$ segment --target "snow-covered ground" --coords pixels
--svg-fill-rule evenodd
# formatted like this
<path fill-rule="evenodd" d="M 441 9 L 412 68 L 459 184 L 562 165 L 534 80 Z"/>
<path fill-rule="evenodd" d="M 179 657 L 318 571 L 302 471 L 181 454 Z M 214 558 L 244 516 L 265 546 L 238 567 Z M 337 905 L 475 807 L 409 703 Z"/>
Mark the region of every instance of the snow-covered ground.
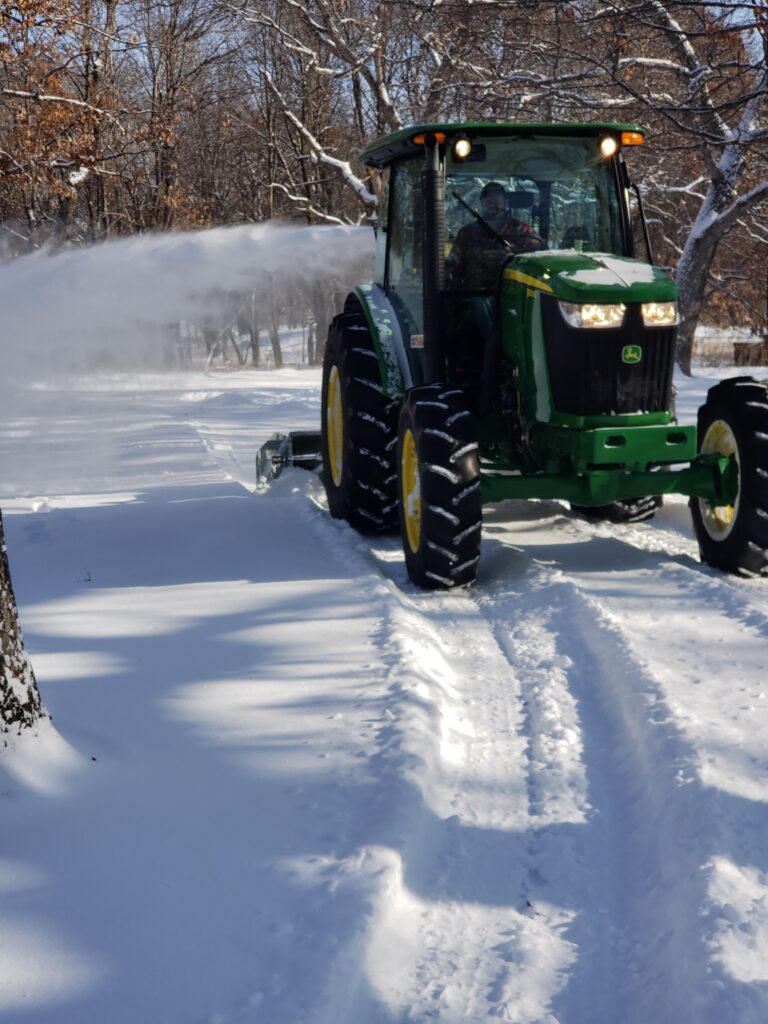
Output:
<path fill-rule="evenodd" d="M 53 724 L 0 755 L 0 1021 L 16 1024 L 475 1024 L 493 1019 L 533 1024 L 762 1024 L 768 1019 L 768 580 L 729 579 L 699 564 L 684 500 L 670 499 L 655 522 L 622 528 L 584 523 L 556 502 L 513 502 L 487 509 L 478 584 L 462 593 L 424 594 L 408 583 L 397 538 L 365 540 L 328 516 L 317 478 L 293 469 L 265 491 L 253 491 L 253 453 L 273 430 L 317 426 L 319 372 L 288 368 L 279 372 L 82 376 L 26 387 L 23 416 L 0 413 L 0 499 L 25 638 Z M 690 421 L 716 369 L 680 383 L 679 413 Z"/>
<path fill-rule="evenodd" d="M 26 640 L 52 721 L 0 752 L 0 1024 L 474 1024 L 494 1020 L 539 1024 L 760 1024 L 768 1020 L 768 680 L 768 580 L 735 581 L 699 565 L 685 501 L 670 499 L 655 522 L 627 528 L 586 524 L 556 502 L 512 503 L 486 510 L 480 579 L 469 592 L 424 595 L 407 583 L 398 538 L 365 540 L 329 517 L 317 478 L 291 470 L 266 491 L 254 491 L 254 452 L 273 431 L 318 426 L 318 371 L 82 374 L 84 365 L 135 366 L 156 357 L 164 324 L 206 311 L 212 298 L 263 279 L 311 287 L 370 261 L 370 231 L 259 226 L 139 239 L 13 262 L 0 271 L 3 325 L 0 384 L 0 500 Z M 680 382 L 679 414 L 690 421 L 717 369 Z M 301 343 L 301 331 L 284 339 L 287 359 Z"/>

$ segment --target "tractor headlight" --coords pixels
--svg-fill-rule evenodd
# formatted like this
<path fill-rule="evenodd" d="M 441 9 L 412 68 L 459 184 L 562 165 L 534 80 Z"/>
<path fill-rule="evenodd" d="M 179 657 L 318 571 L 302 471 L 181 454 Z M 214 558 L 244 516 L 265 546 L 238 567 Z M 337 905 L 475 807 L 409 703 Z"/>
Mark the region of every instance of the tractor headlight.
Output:
<path fill-rule="evenodd" d="M 652 327 L 673 326 L 679 324 L 678 307 L 676 302 L 651 302 L 642 304 L 641 308 L 643 321 L 645 327 Z"/>
<path fill-rule="evenodd" d="M 560 301 L 559 306 L 564 319 L 573 328 L 616 328 L 622 325 L 626 309 L 625 304 L 579 304 Z"/>
<path fill-rule="evenodd" d="M 454 157 L 457 161 L 464 161 L 469 157 L 472 151 L 472 144 L 470 139 L 464 134 L 460 134 L 454 141 L 452 146 L 452 150 Z"/>

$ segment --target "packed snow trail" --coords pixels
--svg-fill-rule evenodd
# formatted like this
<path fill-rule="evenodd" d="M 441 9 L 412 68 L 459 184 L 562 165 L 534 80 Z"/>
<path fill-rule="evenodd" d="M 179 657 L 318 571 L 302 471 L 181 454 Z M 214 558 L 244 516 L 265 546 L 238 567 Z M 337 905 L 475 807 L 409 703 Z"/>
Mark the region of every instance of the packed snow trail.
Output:
<path fill-rule="evenodd" d="M 275 429 L 314 426 L 318 415 L 318 373 L 286 370 L 279 373 L 92 377 L 28 395 L 27 418 L 0 431 L 6 529 L 23 626 L 45 700 L 70 753 L 45 732 L 7 755 L 0 805 L 4 835 L 0 861 L 0 1021 L 46 1024 L 268 1022 L 272 1024 L 444 1024 L 504 1020 L 525 1024 L 763 1024 L 768 1017 L 768 791 L 765 688 L 768 581 L 733 581 L 698 564 L 681 503 L 669 502 L 657 523 L 621 528 L 583 523 L 557 503 L 514 502 L 485 510 L 483 556 L 477 586 L 461 593 L 421 593 L 407 581 L 398 538 L 363 538 L 328 516 L 318 479 L 292 470 L 266 491 L 251 494 L 255 448 Z M 50 406 L 65 411 L 55 432 L 44 428 Z M 48 477 L 38 488 L 41 450 Z"/>
<path fill-rule="evenodd" d="M 702 764 L 675 713 L 667 704 L 662 680 L 670 676 L 667 643 L 659 659 L 660 621 L 672 619 L 680 598 L 675 585 L 681 569 L 671 566 L 671 587 L 654 594 L 655 608 L 647 610 L 649 573 L 655 585 L 664 581 L 665 566 L 652 556 L 638 572 L 636 558 L 610 558 L 610 552 L 581 552 L 569 540 L 588 546 L 596 528 L 569 518 L 558 505 L 544 503 L 510 503 L 504 510 L 485 510 L 489 533 L 494 522 L 509 521 L 505 546 L 494 547 L 472 596 L 509 661 L 508 681 L 526 710 L 523 725 L 529 761 L 528 828 L 531 838 L 524 889 L 528 905 L 567 908 L 569 925 L 559 931 L 579 951 L 567 984 L 550 1006 L 561 1021 L 711 1021 L 764 1019 L 767 993 L 728 985 L 718 961 L 743 955 L 741 947 L 766 939 L 753 920 L 745 923 L 726 903 L 722 919 L 716 889 L 732 843 L 727 826 L 744 827 L 743 808 L 732 823 L 726 802 L 701 779 L 717 758 L 712 750 Z M 730 610 L 729 590 L 738 585 L 698 565 L 681 571 L 694 578 L 704 576 L 699 603 L 690 592 L 680 618 L 704 625 L 704 635 L 722 641 L 722 627 L 709 607 L 713 588 Z M 766 660 L 763 614 L 755 610 L 746 629 L 735 629 L 741 651 L 753 653 L 751 672 L 761 673 Z M 720 694 L 734 658 L 719 646 L 726 659 L 719 666 L 708 653 L 694 661 L 694 685 L 711 682 L 712 697 Z M 455 596 L 424 595 L 425 613 L 444 621 Z M 476 704 L 490 684 L 481 666 L 472 679 L 472 704 Z M 765 828 L 765 791 L 751 814 L 754 829 Z M 688 640 L 700 650 L 703 645 L 675 622 L 683 651 Z M 553 558 L 553 536 L 564 540 L 565 557 Z M 516 1021 L 539 1018 L 513 1015 L 511 999 L 502 1009 Z M 651 532 L 645 526 L 627 529 L 629 536 Z M 762 595 L 766 589 L 759 583 L 746 585 Z"/>

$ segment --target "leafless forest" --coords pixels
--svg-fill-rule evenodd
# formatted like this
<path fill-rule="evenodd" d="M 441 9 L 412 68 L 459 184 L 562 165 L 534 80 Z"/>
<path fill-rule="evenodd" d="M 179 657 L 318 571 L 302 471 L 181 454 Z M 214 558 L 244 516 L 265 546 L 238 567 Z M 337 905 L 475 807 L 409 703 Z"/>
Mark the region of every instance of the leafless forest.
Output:
<path fill-rule="evenodd" d="M 684 309 L 681 361 L 685 366 L 696 322 L 765 327 L 768 224 L 768 120 L 766 116 L 768 0 L 720 3 L 685 0 L 125 0 L 24 0 L 0 6 L 0 235 L 5 259 L 43 245 L 87 243 L 122 234 L 279 219 L 310 224 L 363 223 L 374 219 L 378 182 L 356 160 L 364 143 L 404 124 L 447 120 L 614 121 L 646 125 L 650 140 L 630 160 L 652 218 L 658 262 L 676 269 Z M 301 299 L 320 322 L 326 297 L 308 295 Z M 274 320 L 284 314 L 275 299 L 267 315 Z"/>

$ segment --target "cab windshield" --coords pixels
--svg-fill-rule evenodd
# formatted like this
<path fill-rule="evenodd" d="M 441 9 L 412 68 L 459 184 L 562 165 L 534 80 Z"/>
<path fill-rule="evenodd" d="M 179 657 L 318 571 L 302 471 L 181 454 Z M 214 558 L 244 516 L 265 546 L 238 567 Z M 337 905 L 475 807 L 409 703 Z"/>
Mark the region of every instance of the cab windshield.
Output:
<path fill-rule="evenodd" d="M 543 249 L 628 254 L 614 162 L 601 157 L 598 138 L 535 136 L 488 137 L 475 141 L 469 159 L 459 162 L 449 149 L 446 162 L 445 209 L 449 288 L 464 291 L 486 291 L 492 289 L 497 278 L 494 270 L 509 253 L 534 251 Z"/>

